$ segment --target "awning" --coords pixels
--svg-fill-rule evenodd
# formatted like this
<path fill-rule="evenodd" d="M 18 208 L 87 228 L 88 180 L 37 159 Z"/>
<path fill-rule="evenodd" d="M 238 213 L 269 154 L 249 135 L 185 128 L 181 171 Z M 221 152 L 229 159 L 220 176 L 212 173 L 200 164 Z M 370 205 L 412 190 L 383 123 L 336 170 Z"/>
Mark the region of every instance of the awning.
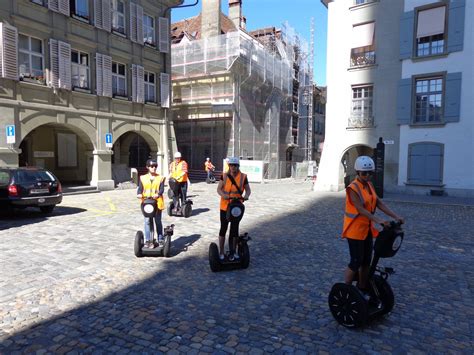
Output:
<path fill-rule="evenodd" d="M 441 6 L 439 7 L 433 8 L 426 10 L 421 11 L 418 13 L 417 38 L 426 37 L 439 34 L 444 33 L 445 25 L 445 18 L 446 6 Z"/>
<path fill-rule="evenodd" d="M 362 47 L 369 46 L 373 44 L 375 24 L 376 23 L 372 22 L 361 25 L 354 26 L 352 32 L 352 48 L 357 48 Z"/>

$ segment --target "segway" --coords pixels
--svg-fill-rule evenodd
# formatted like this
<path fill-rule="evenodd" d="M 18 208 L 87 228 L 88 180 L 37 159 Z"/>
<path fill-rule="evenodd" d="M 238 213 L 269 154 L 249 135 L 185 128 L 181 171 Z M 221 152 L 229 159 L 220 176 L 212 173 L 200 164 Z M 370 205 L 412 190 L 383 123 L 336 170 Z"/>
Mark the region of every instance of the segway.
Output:
<path fill-rule="evenodd" d="M 208 184 L 212 184 L 216 182 L 216 178 L 214 174 L 215 169 L 213 168 L 212 168 L 208 177 L 206 177 L 206 183 Z"/>
<path fill-rule="evenodd" d="M 231 256 L 230 251 L 226 251 L 222 261 L 219 257 L 219 251 L 216 243 L 211 243 L 209 247 L 209 260 L 210 268 L 213 272 L 217 272 L 226 270 L 243 269 L 249 268 L 250 256 L 248 242 L 251 239 L 247 232 L 238 236 L 237 247 L 237 251 L 240 259 L 233 259 Z M 245 207 L 241 200 L 234 198 L 229 204 L 227 212 L 227 220 L 230 222 L 237 222 L 241 220 L 245 211 Z M 233 238 L 229 237 L 229 246 L 233 242 Z"/>
<path fill-rule="evenodd" d="M 184 201 L 183 195 L 181 190 L 180 185 L 174 178 L 169 178 L 169 188 L 168 195 L 171 199 L 174 196 L 178 196 L 177 202 L 177 206 L 175 206 L 173 201 L 170 201 L 167 207 L 167 212 L 169 216 L 183 216 L 186 218 L 190 217 L 192 213 L 192 207 L 193 203 L 192 200 L 188 199 Z"/>
<path fill-rule="evenodd" d="M 150 224 L 150 238 L 153 243 L 153 248 L 145 246 L 144 241 L 144 234 L 141 230 L 136 232 L 134 246 L 134 253 L 136 257 L 151 256 L 161 256 L 168 257 L 170 256 L 171 242 L 171 237 L 174 231 L 174 223 L 164 228 L 164 243 L 159 245 L 157 235 L 155 238 L 154 228 L 151 228 L 154 222 L 153 220 L 157 207 L 157 200 L 153 199 L 145 199 L 142 204 L 141 208 L 143 215 L 149 219 Z"/>
<path fill-rule="evenodd" d="M 392 257 L 397 253 L 401 246 L 404 236 L 404 234 L 401 228 L 401 223 L 392 221 L 388 227 L 385 227 L 376 239 L 374 245 L 374 253 L 369 270 L 369 296 L 368 301 L 364 296 L 358 287 L 342 283 L 338 283 L 334 284 L 328 297 L 328 301 L 329 307 L 333 316 L 339 324 L 349 328 L 356 328 L 364 326 L 371 320 L 389 313 L 394 308 L 394 295 L 392 289 L 387 281 L 389 275 L 394 274 L 394 269 L 387 267 L 378 267 L 377 265 L 380 258 L 387 258 Z"/>

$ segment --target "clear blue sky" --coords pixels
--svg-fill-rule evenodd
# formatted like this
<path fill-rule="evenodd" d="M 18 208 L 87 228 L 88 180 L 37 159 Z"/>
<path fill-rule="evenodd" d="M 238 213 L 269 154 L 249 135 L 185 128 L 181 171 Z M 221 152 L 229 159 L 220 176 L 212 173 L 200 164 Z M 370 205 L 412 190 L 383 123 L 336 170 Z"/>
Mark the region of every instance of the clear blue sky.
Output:
<path fill-rule="evenodd" d="M 311 17 L 314 17 L 315 28 L 314 79 L 317 85 L 326 85 L 326 50 L 327 28 L 327 9 L 321 4 L 320 0 L 242 0 L 242 10 L 243 14 L 247 19 L 247 29 L 250 30 L 272 26 L 279 27 L 286 21 L 302 36 L 310 43 L 310 29 Z M 189 8 L 175 9 L 172 10 L 172 22 L 198 15 L 200 13 L 202 0 L 200 0 L 198 5 Z M 228 0 L 222 0 L 222 12 L 228 15 Z M 196 0 L 185 0 L 185 4 L 192 4 Z"/>

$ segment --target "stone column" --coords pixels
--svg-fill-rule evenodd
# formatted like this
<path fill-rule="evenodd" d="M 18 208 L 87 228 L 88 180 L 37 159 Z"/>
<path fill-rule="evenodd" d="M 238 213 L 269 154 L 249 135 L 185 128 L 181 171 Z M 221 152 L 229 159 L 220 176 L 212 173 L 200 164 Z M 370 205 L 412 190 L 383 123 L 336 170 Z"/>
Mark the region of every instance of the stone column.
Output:
<path fill-rule="evenodd" d="M 0 147 L 0 166 L 11 167 L 18 167 L 19 161 L 19 154 L 21 153 L 21 149 L 15 148 L 8 148 Z"/>
<path fill-rule="evenodd" d="M 95 150 L 91 153 L 93 154 L 93 159 L 92 176 L 91 185 L 97 187 L 97 189 L 102 191 L 107 190 L 112 190 L 116 187 L 114 181 L 112 178 L 111 159 L 113 152 L 110 150 Z"/>

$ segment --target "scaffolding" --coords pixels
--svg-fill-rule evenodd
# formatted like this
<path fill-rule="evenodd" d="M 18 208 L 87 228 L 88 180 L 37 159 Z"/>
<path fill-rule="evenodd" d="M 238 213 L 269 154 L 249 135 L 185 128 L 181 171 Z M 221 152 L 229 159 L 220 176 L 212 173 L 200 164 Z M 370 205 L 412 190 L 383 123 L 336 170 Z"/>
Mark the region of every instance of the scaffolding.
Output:
<path fill-rule="evenodd" d="M 294 148 L 294 142 L 292 137 L 293 87 L 295 81 L 294 62 L 295 57 L 294 52 L 296 45 L 280 35 L 269 38 L 265 41 L 259 41 L 243 31 L 236 31 L 214 37 L 191 41 L 185 41 L 172 46 L 173 107 L 175 133 L 178 148 L 193 169 L 202 169 L 205 158 L 210 157 L 220 169 L 223 159 L 228 156 L 238 156 L 242 159 L 259 160 L 264 161 L 266 170 L 265 178 L 278 178 L 291 176 L 291 161 L 288 157 L 288 152 Z"/>

